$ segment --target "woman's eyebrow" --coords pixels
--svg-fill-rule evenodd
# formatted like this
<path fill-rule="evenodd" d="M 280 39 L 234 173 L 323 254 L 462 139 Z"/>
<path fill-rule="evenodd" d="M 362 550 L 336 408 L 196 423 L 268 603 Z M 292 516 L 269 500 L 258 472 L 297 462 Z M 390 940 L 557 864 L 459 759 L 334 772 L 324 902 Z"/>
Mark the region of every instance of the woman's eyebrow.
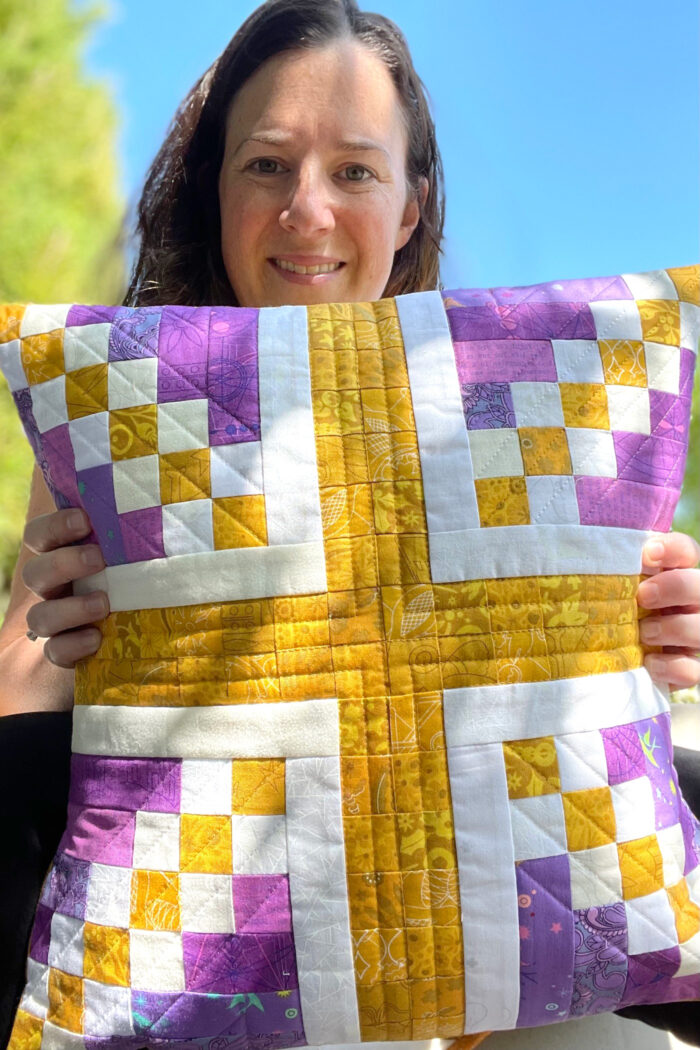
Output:
<path fill-rule="evenodd" d="M 236 148 L 233 154 L 234 157 L 248 143 L 257 143 L 276 146 L 285 145 L 295 141 L 296 137 L 290 132 L 276 131 L 264 132 L 260 131 L 244 139 Z M 364 152 L 377 151 L 382 153 L 390 160 L 390 156 L 387 149 L 375 141 L 367 139 L 353 139 L 340 141 L 336 147 L 344 152 Z"/>

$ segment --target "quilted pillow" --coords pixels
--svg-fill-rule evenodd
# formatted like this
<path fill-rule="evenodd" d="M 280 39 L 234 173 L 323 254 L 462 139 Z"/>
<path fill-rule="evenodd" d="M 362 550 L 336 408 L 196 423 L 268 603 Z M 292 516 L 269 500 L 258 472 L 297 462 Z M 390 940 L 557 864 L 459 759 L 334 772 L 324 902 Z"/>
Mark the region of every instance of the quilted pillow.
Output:
<path fill-rule="evenodd" d="M 68 825 L 43 888 L 31 938 L 26 985 L 10 1043 L 12 1050 L 178 1045 L 275 1047 L 459 1038 L 465 1033 L 541 1025 L 636 1004 L 700 998 L 700 836 L 672 766 L 669 703 L 644 670 L 635 598 L 643 545 L 651 532 L 668 529 L 681 484 L 700 317 L 698 268 L 514 288 L 421 293 L 373 303 L 266 309 L 70 306 L 6 307 L 0 316 L 0 363 L 56 504 L 86 509 L 108 566 L 80 586 L 107 590 L 111 607 L 98 653 L 77 667 Z"/>

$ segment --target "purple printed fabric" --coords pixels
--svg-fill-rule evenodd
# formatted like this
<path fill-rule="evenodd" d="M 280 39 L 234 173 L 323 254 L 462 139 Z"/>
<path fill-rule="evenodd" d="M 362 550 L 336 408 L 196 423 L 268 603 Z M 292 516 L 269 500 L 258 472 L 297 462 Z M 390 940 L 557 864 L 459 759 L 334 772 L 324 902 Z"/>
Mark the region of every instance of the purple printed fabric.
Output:
<path fill-rule="evenodd" d="M 486 305 L 470 307 L 459 310 L 447 309 L 453 341 L 578 339 L 591 340 L 596 338 L 596 330 L 589 306 L 585 303 L 555 301 L 551 302 L 527 302 L 515 304 L 490 303 Z"/>
<path fill-rule="evenodd" d="M 616 904 L 579 910 L 575 914 L 575 937 L 574 988 L 571 1006 L 571 1017 L 579 1017 L 608 1011 L 619 1008 L 627 980 L 627 932 L 625 907 L 621 902 Z"/>
<path fill-rule="evenodd" d="M 137 1035 L 142 1040 L 146 1038 L 165 1039 L 175 1031 L 189 1031 L 196 1024 L 199 1037 L 194 1043 L 215 1050 L 230 1046 L 241 1046 L 241 1040 L 250 1041 L 250 1045 L 265 1047 L 285 1047 L 305 1044 L 299 997 L 295 989 L 274 992 L 244 993 L 232 995 L 185 993 L 158 993 L 134 990 L 132 994 L 132 1007 Z"/>
<path fill-rule="evenodd" d="M 158 400 L 163 403 L 196 399 L 205 397 L 207 393 L 208 338 L 210 311 L 205 308 L 168 307 L 163 309 L 159 330 L 158 385 Z"/>
<path fill-rule="evenodd" d="M 514 352 L 513 345 L 502 338 L 495 338 L 491 341 L 475 340 L 459 341 L 455 335 L 455 355 L 459 379 L 462 384 L 487 383 L 509 383 L 519 381 L 556 382 L 557 374 L 550 342 L 524 339 L 517 342 L 517 352 Z"/>
<path fill-rule="evenodd" d="M 158 352 L 160 323 L 163 310 L 159 308 L 144 308 L 138 311 L 122 308 L 116 314 L 110 329 L 109 340 L 109 361 L 136 360 L 156 356 Z"/>
<path fill-rule="evenodd" d="M 108 809 L 139 810 L 179 814 L 181 802 L 181 761 L 166 759 L 117 759 L 87 755 L 74 754 L 71 761 L 70 802 L 78 806 L 90 804 Z"/>
<path fill-rule="evenodd" d="M 201 934 L 184 932 L 183 937 L 183 950 L 187 990 L 234 994 L 296 988 L 298 984 L 292 934 Z"/>
<path fill-rule="evenodd" d="M 516 869 L 520 931 L 520 1005 L 517 1027 L 545 1025 L 559 1021 L 569 1014 L 573 988 L 572 954 L 574 941 L 574 926 L 571 903 L 569 860 L 565 855 L 520 862 Z"/>
<path fill-rule="evenodd" d="M 478 429 L 492 429 L 506 427 L 515 427 L 516 423 L 512 398 L 509 384 L 493 383 L 465 384 L 462 385 L 462 401 L 467 428 L 471 430 Z"/>

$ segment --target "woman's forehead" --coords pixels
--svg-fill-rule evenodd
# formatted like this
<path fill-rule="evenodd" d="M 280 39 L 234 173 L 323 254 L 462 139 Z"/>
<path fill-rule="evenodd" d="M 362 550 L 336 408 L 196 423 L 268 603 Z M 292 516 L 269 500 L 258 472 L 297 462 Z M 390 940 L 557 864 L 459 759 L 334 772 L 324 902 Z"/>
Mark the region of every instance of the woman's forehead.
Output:
<path fill-rule="evenodd" d="M 242 86 L 232 100 L 227 118 L 227 145 L 237 149 L 246 141 L 253 139 L 272 145 L 286 145 L 307 137 L 328 139 L 337 148 L 391 149 L 405 146 L 405 122 L 400 100 L 388 69 L 376 54 L 355 41 L 340 41 L 325 47 L 285 52 L 266 61 Z"/>

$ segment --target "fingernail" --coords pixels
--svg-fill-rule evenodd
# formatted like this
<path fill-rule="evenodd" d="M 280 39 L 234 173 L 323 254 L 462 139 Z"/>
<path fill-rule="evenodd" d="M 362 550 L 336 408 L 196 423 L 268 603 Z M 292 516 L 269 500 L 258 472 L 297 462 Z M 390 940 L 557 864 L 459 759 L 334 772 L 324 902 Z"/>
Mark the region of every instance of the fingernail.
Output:
<path fill-rule="evenodd" d="M 84 651 L 86 655 L 96 652 L 102 641 L 102 634 L 97 630 L 91 630 L 84 640 Z"/>
<path fill-rule="evenodd" d="M 659 562 L 663 559 L 665 547 L 660 541 L 652 541 L 647 544 L 645 549 L 646 559 L 649 562 Z"/>
<path fill-rule="evenodd" d="M 657 657 L 653 656 L 647 656 L 644 661 L 644 665 L 651 676 L 653 677 L 657 676 L 661 677 L 664 669 L 664 662 Z"/>
<path fill-rule="evenodd" d="M 641 623 L 640 632 L 643 640 L 651 642 L 660 637 L 661 633 L 661 626 L 657 621 L 651 620 L 646 620 Z"/>
<path fill-rule="evenodd" d="M 68 516 L 67 523 L 68 521 L 68 527 L 71 531 L 80 532 L 84 532 L 86 527 L 84 517 L 80 512 L 74 512 Z"/>
<path fill-rule="evenodd" d="M 87 596 L 86 601 L 88 612 L 92 615 L 99 617 L 103 617 L 107 615 L 108 610 L 107 601 L 104 595 L 100 593 L 95 593 Z"/>
<path fill-rule="evenodd" d="M 93 547 L 87 547 L 81 553 L 81 560 L 86 567 L 93 569 L 101 569 L 103 564 L 102 556 L 99 550 Z"/>
<path fill-rule="evenodd" d="M 639 588 L 639 600 L 641 605 L 648 608 L 652 608 L 657 604 L 659 597 L 659 589 L 656 584 L 647 582 Z"/>

